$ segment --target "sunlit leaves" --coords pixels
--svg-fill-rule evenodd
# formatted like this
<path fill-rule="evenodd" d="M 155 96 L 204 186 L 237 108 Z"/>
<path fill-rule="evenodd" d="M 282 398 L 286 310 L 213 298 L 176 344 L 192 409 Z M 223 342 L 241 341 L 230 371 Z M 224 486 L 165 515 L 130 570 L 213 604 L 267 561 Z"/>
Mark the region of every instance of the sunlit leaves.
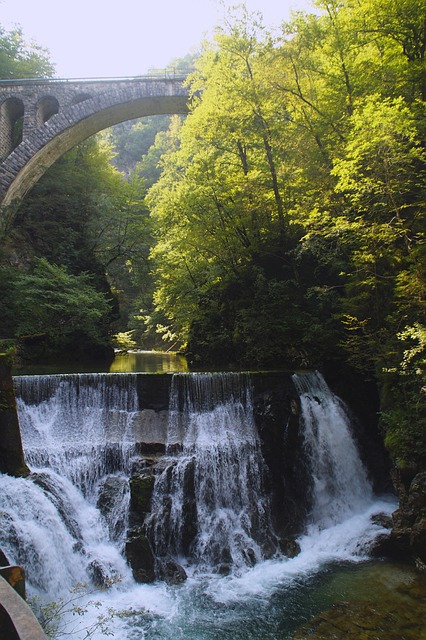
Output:
<path fill-rule="evenodd" d="M 333 172 L 338 178 L 337 189 L 348 194 L 353 206 L 357 207 L 358 215 L 362 213 L 370 217 L 382 219 L 384 214 L 389 224 L 394 217 L 401 221 L 405 214 L 405 209 L 414 203 L 412 199 L 416 188 L 421 189 L 425 186 L 425 153 L 419 138 L 414 117 L 402 98 L 381 100 L 380 96 L 376 94 L 370 96 L 358 106 L 351 119 L 351 127 L 343 158 L 336 160 Z"/>
<path fill-rule="evenodd" d="M 0 26 L 0 77 L 4 79 L 40 77 L 48 77 L 53 75 L 54 66 L 50 61 L 48 51 L 35 43 L 26 41 L 22 29 L 18 27 L 8 32 Z"/>

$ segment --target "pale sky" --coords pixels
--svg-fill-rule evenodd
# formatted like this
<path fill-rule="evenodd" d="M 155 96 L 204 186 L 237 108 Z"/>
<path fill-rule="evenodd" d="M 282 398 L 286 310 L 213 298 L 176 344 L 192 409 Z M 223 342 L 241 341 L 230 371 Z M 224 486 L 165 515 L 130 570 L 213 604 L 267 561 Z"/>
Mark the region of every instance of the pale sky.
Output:
<path fill-rule="evenodd" d="M 210 37 L 213 27 L 221 21 L 223 9 L 217 0 L 0 0 L 0 25 L 8 31 L 17 25 L 22 27 L 25 39 L 48 49 L 58 77 L 70 78 L 140 76 L 151 68 L 165 68 L 173 58 L 183 57 L 190 52 L 197 49 L 205 36 Z M 290 10 L 311 8 L 309 0 L 246 0 L 245 4 L 250 11 L 259 10 L 263 14 L 265 26 L 276 26 L 290 17 Z M 234 0 L 226 4 L 237 5 L 239 0 Z"/>

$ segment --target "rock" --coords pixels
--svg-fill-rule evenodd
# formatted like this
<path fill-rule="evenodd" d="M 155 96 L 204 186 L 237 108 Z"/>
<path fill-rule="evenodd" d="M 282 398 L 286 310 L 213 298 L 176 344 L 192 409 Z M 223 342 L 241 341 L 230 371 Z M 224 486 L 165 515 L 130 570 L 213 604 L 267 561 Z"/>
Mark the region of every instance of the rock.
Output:
<path fill-rule="evenodd" d="M 301 549 L 299 543 L 295 539 L 291 538 L 282 538 L 279 543 L 280 550 L 289 558 L 294 558 L 300 553 Z"/>
<path fill-rule="evenodd" d="M 388 534 L 380 534 L 369 544 L 366 547 L 365 551 L 371 556 L 375 558 L 387 558 L 400 559 L 405 557 L 408 550 L 407 546 L 401 550 L 399 546 L 393 538 Z"/>
<path fill-rule="evenodd" d="M 397 558 L 404 558 L 414 560 L 419 568 L 426 564 L 426 472 L 422 471 L 416 474 L 411 470 L 394 470 L 393 477 L 400 501 L 399 509 L 393 515 L 394 526 L 391 536 L 391 548 L 397 552 Z"/>
<path fill-rule="evenodd" d="M 116 476 L 108 476 L 100 485 L 97 503 L 97 507 L 103 516 L 106 517 L 114 509 L 117 494 L 122 492 L 123 478 Z"/>
<path fill-rule="evenodd" d="M 411 531 L 410 538 L 410 544 L 416 560 L 420 560 L 420 563 L 416 563 L 420 566 L 426 564 L 426 518 L 422 518 L 417 520 Z"/>
<path fill-rule="evenodd" d="M 123 502 L 129 491 L 129 482 L 127 478 L 118 476 L 109 476 L 100 484 L 98 493 L 97 506 L 108 526 L 111 538 L 116 541 L 121 540 L 127 524 L 127 519 L 122 517 Z"/>
<path fill-rule="evenodd" d="M 375 514 L 371 516 L 371 522 L 376 525 L 380 526 L 386 529 L 392 529 L 393 525 L 393 522 L 392 517 L 384 513 L 378 513 L 380 514 Z"/>
<path fill-rule="evenodd" d="M 16 406 L 13 382 L 11 372 L 12 362 L 11 355 L 4 353 L 0 353 L 0 472 L 15 476 L 28 476 L 30 472 L 24 460 L 20 430 Z"/>
<path fill-rule="evenodd" d="M 421 472 L 416 475 L 412 481 L 409 490 L 409 500 L 413 509 L 417 512 L 421 512 L 422 510 L 426 510 L 426 472 Z"/>
<path fill-rule="evenodd" d="M 0 567 L 10 566 L 10 563 L 8 559 L 0 547 Z"/>
<path fill-rule="evenodd" d="M 169 558 L 164 560 L 158 560 L 157 565 L 158 573 L 158 577 L 164 580 L 167 584 L 171 585 L 175 585 L 183 583 L 187 578 L 186 572 L 182 566 L 173 559 Z"/>
<path fill-rule="evenodd" d="M 256 563 L 256 557 L 255 553 L 253 549 L 249 547 L 244 550 L 243 551 L 243 555 L 247 564 L 248 565 L 253 567 Z"/>
<path fill-rule="evenodd" d="M 103 587 L 103 588 L 108 586 L 110 581 L 110 577 L 107 572 L 105 567 L 103 566 L 101 562 L 97 560 L 93 560 L 89 565 L 88 569 L 90 573 L 93 583 L 98 587 Z"/>
<path fill-rule="evenodd" d="M 154 475 L 147 473 L 137 473 L 130 478 L 130 512 L 129 517 L 132 526 L 142 525 L 147 514 L 150 510 L 151 506 L 151 499 L 155 481 Z"/>
<path fill-rule="evenodd" d="M 153 553 L 150 544 L 143 527 L 136 527 L 128 531 L 128 537 L 125 546 L 125 552 L 127 560 L 132 570 L 133 576 L 136 581 L 140 583 L 149 583 L 155 581 L 155 563 Z"/>
<path fill-rule="evenodd" d="M 216 567 L 215 572 L 219 574 L 220 575 L 226 576 L 230 574 L 231 572 L 231 565 L 227 563 L 221 563 Z"/>

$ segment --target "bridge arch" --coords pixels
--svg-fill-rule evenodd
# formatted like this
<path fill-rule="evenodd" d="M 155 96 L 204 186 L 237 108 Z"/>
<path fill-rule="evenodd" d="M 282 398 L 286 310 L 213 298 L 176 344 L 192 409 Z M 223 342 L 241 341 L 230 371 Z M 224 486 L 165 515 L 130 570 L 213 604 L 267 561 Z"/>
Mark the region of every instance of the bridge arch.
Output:
<path fill-rule="evenodd" d="M 45 122 L 47 122 L 51 117 L 59 112 L 59 102 L 56 97 L 52 96 L 43 96 L 37 104 L 37 109 L 36 122 L 38 127 Z"/>
<path fill-rule="evenodd" d="M 24 110 L 24 103 L 20 98 L 12 97 L 3 101 L 0 106 L 0 161 L 4 160 L 22 141 L 22 137 Z"/>
<path fill-rule="evenodd" d="M 69 90 L 71 83 L 66 86 L 67 92 L 55 91 L 53 86 L 49 94 L 45 91 L 30 108 L 25 104 L 27 112 L 34 114 L 33 121 L 24 122 L 24 139 L 4 160 L 0 166 L 0 194 L 3 206 L 12 204 L 14 200 L 22 199 L 54 162 L 71 148 L 96 133 L 117 123 L 145 116 L 168 114 L 184 114 L 188 112 L 188 90 L 183 86 L 182 79 L 146 80 L 137 82 L 118 81 L 103 85 L 100 90 L 94 83 L 86 87 L 81 82 L 72 95 Z M 14 116 L 22 113 L 22 105 L 15 104 Z M 69 105 L 61 107 L 61 103 Z"/>

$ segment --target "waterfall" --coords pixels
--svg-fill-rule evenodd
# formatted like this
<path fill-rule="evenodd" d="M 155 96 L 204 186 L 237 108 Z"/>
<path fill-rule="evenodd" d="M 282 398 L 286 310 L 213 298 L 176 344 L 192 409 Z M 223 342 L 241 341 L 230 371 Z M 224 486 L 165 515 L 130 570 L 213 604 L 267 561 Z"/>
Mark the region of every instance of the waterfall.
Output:
<path fill-rule="evenodd" d="M 1 478 L 0 507 L 0 525 L 1 545 L 11 561 L 25 566 L 30 585 L 40 591 L 47 589 L 56 595 L 70 589 L 77 583 L 100 582 L 130 573 L 120 552 L 124 544 L 127 526 L 129 495 L 128 478 L 135 453 L 135 440 L 133 434 L 133 419 L 138 409 L 135 375 L 80 374 L 76 375 L 24 376 L 15 378 L 17 405 L 26 462 L 33 472 L 29 479 Z"/>
<path fill-rule="evenodd" d="M 137 384 L 137 374 L 34 376 L 15 378 L 24 452 L 33 473 L 27 478 L 14 478 L 0 474 L 0 545 L 11 562 L 25 566 L 29 594 L 51 602 L 65 597 L 76 584 L 102 585 L 120 576 L 120 583 L 83 601 L 79 631 L 72 613 L 65 615 L 68 633 L 78 640 L 87 639 L 87 629 L 111 609 L 124 612 L 113 620 L 113 632 L 123 640 L 138 638 L 153 640 L 243 638 L 294 632 L 294 602 L 299 603 L 299 621 L 303 621 L 307 603 L 316 601 L 314 576 L 327 564 L 328 573 L 342 562 L 359 562 L 366 555 L 370 541 L 385 531 L 370 518 L 379 512 L 391 513 L 395 503 L 374 498 L 357 450 L 344 404 L 330 391 L 320 373 L 296 374 L 292 377 L 300 398 L 301 412 L 300 422 L 305 451 L 288 451 L 291 455 L 303 457 L 311 469 L 311 486 L 305 487 L 312 499 L 307 529 L 298 539 L 300 554 L 290 559 L 277 552 L 277 540 L 271 523 L 269 478 L 254 420 L 252 378 L 249 374 L 178 374 L 167 379 L 170 384 L 166 456 L 149 456 L 149 465 L 156 473 L 151 512 L 145 528 L 159 561 L 171 559 L 183 565 L 190 579 L 176 590 L 162 583 L 136 584 L 122 554 L 128 525 L 129 475 L 147 469 L 137 456 L 137 445 L 147 428 L 150 444 L 156 423 L 151 408 L 145 424 L 138 402 L 137 386 L 147 398 L 147 386 Z M 101 640 L 106 636 L 100 631 L 93 640 Z M 287 424 L 281 425 L 284 439 Z M 165 420 L 161 424 L 163 443 Z"/>
<path fill-rule="evenodd" d="M 163 469 L 156 479 L 153 498 L 152 513 L 148 526 L 157 556 L 171 555 L 188 561 L 196 566 L 198 571 L 214 570 L 225 573 L 256 564 L 275 550 L 276 543 L 271 524 L 269 500 L 264 489 L 264 465 L 254 421 L 249 377 L 240 374 L 177 374 L 173 376 L 169 415 L 167 457 L 163 462 Z"/>
<path fill-rule="evenodd" d="M 79 491 L 66 479 L 51 471 L 35 472 L 29 479 L 14 478 L 0 474 L 0 534 L 1 546 L 10 562 L 24 566 L 31 593 L 49 594 L 50 598 L 56 598 L 68 594 L 75 585 L 93 581 L 97 583 L 127 575 L 128 571 L 124 561 L 115 546 L 108 544 L 108 529 L 98 510 L 87 502 Z"/>
<path fill-rule="evenodd" d="M 71 374 L 73 375 L 25 376 L 15 378 L 18 411 L 26 462 L 32 468 L 48 467 L 72 481 L 87 496 L 93 495 L 98 482 L 104 475 L 120 471 L 128 473 L 135 448 L 132 426 L 133 417 L 138 409 L 138 400 L 136 388 L 136 376 L 129 374 Z"/>
<path fill-rule="evenodd" d="M 306 449 L 310 463 L 312 480 L 313 502 L 310 517 L 310 523 L 322 528 L 328 527 L 342 521 L 357 511 L 364 509 L 372 500 L 372 489 L 352 435 L 350 421 L 347 410 L 342 400 L 332 393 L 321 374 L 317 372 L 293 375 L 293 380 L 300 396 L 302 415 L 302 425 Z"/>

